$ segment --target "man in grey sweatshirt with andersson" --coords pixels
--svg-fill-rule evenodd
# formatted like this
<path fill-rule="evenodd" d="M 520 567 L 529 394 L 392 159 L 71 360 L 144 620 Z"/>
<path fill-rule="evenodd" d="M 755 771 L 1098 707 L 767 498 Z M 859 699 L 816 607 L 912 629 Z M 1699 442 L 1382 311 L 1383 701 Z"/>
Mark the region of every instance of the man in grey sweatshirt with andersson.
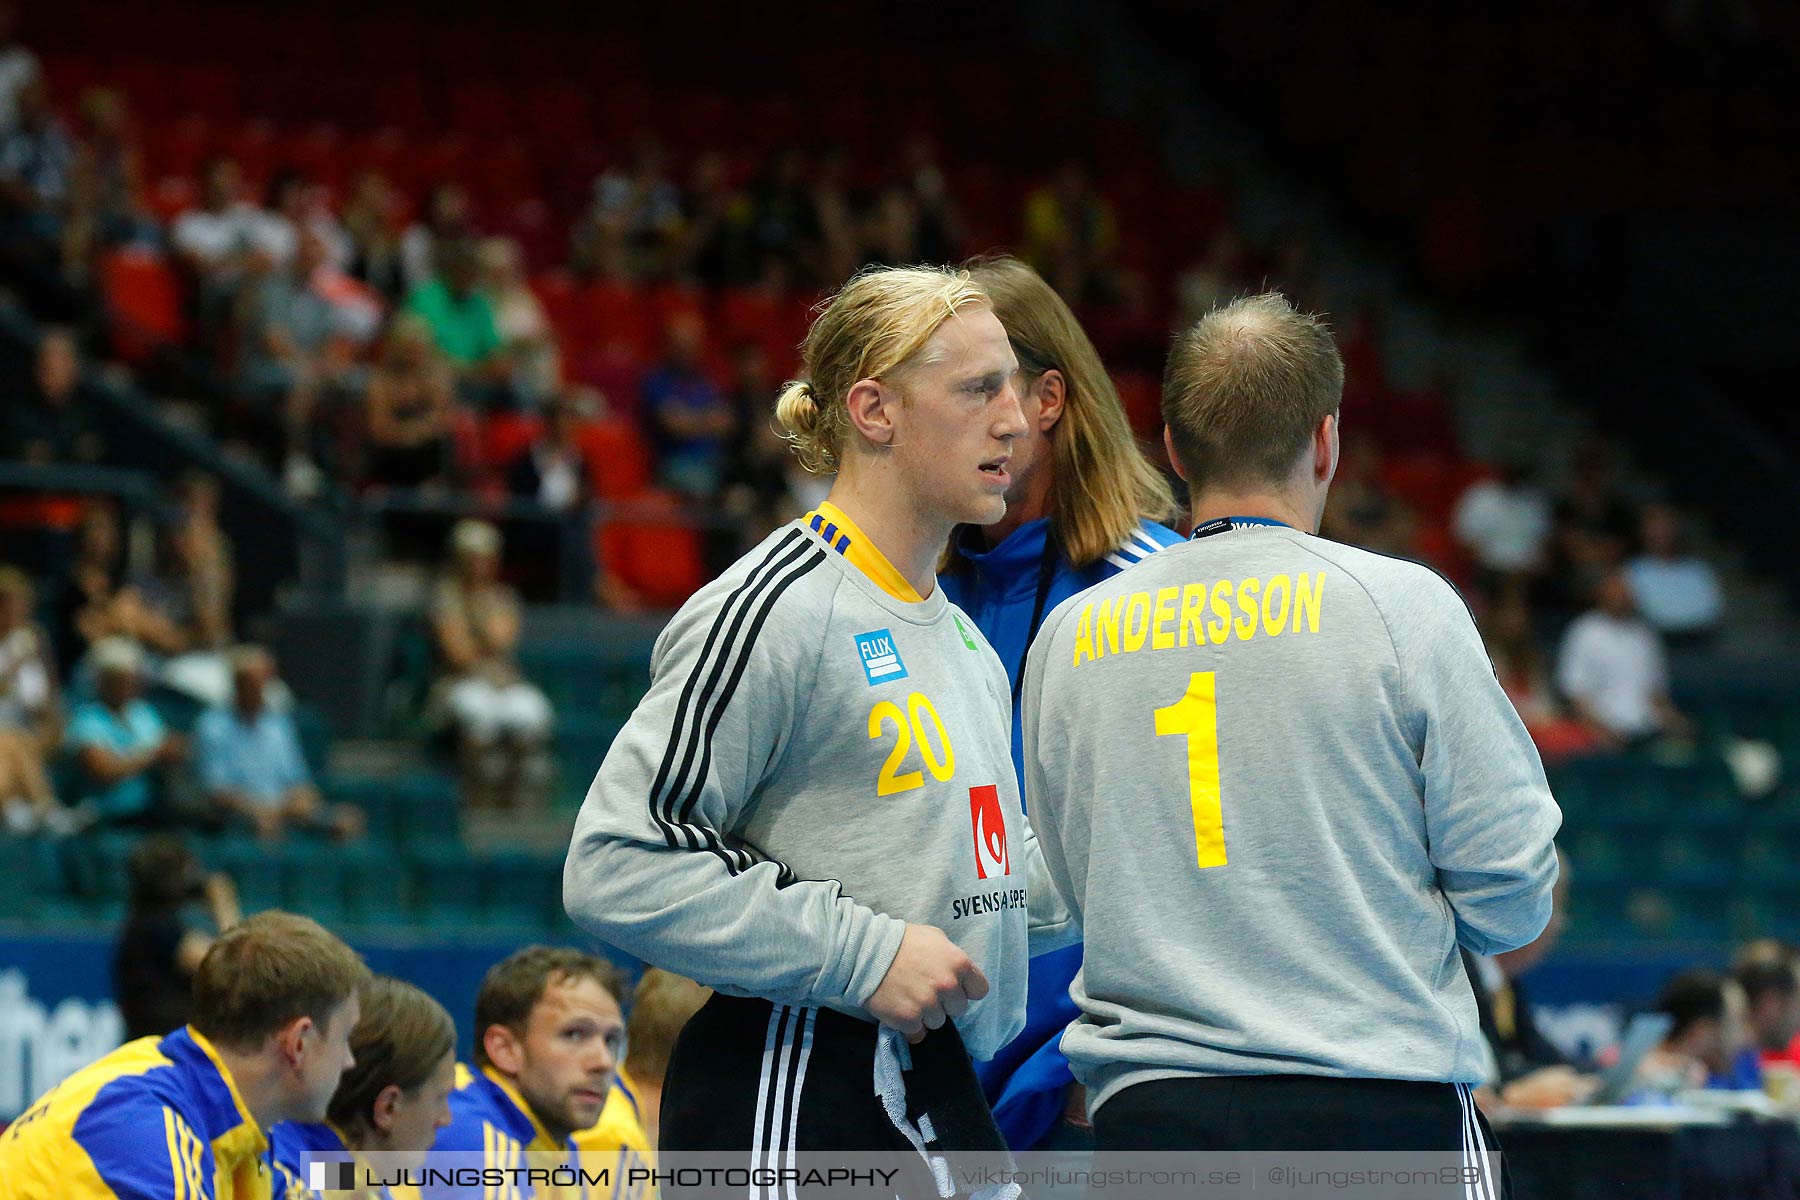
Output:
<path fill-rule="evenodd" d="M 1063 603 L 1046 621 L 1029 657 L 1022 696 L 1026 796 L 1054 883 L 1083 925 L 1087 958 L 1071 992 L 1081 1012 L 1061 1043 L 1087 1093 L 1101 1149 L 1444 1151 L 1481 1170 L 1446 1194 L 1499 1197 L 1505 1184 L 1484 1169 L 1496 1144 L 1470 1093 L 1483 1076 L 1482 1032 L 1457 946 L 1488 955 L 1531 942 L 1549 918 L 1559 815 L 1533 745 L 1496 679 L 1469 611 L 1453 588 L 1428 568 L 1316 537 L 1337 455 L 1342 365 L 1328 329 L 1275 294 L 1244 299 L 1213 312 L 1176 342 L 1165 381 L 1166 441 L 1193 500 L 1194 537 Z"/>

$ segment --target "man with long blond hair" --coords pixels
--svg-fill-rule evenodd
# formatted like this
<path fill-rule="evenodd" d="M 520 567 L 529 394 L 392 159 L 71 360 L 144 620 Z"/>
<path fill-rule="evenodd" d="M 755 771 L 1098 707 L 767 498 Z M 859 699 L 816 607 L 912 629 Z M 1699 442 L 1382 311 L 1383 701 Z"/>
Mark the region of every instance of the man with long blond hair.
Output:
<path fill-rule="evenodd" d="M 959 527 L 941 565 L 940 583 L 1002 657 L 1012 689 L 1014 764 L 1019 769 L 1018 689 L 1027 651 L 1044 616 L 1065 599 L 1125 570 L 1161 548 L 1182 541 L 1165 523 L 1178 515 L 1170 484 L 1137 445 L 1113 383 L 1071 309 L 1035 270 L 1014 258 L 994 256 L 969 263 L 971 275 L 989 296 L 1020 365 L 1017 384 L 1027 430 L 1013 441 L 1006 513 L 997 523 Z M 1062 1030 L 1079 1015 L 1067 992 L 1082 961 L 1077 944 L 1031 961 L 1025 1030 L 978 1070 L 1000 1128 L 1013 1149 L 1081 1145 L 1086 1124 L 1085 1103 L 1058 1045 Z"/>
<path fill-rule="evenodd" d="M 1008 744 L 1009 692 L 1004 665 L 936 583 L 936 561 L 957 524 L 989 525 L 1005 516 L 1012 447 L 1025 431 L 1011 346 L 984 293 L 963 273 L 916 267 L 862 272 L 823 307 L 802 346 L 806 377 L 783 390 L 776 411 L 805 467 L 836 477 L 820 508 L 777 532 L 689 601 L 662 633 L 653 656 L 651 688 L 602 764 L 576 824 L 563 890 L 571 918 L 609 944 L 717 990 L 679 1035 L 664 1085 L 659 1152 L 750 1149 L 759 1161 L 808 1149 L 917 1151 L 916 1170 L 948 1153 L 1004 1149 L 969 1062 L 1001 1048 L 1023 1024 L 1028 949 L 1065 945 L 1070 933 L 1022 814 Z"/>

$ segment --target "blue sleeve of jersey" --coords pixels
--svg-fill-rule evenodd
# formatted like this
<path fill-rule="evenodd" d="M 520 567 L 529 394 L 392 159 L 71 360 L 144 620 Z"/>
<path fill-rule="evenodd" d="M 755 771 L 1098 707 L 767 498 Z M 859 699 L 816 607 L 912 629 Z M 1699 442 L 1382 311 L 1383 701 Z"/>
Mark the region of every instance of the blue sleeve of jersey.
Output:
<path fill-rule="evenodd" d="M 155 1097 L 140 1093 L 114 1101 L 104 1087 L 73 1125 L 73 1140 L 88 1154 L 103 1182 L 119 1200 L 214 1200 L 214 1166 L 210 1145 L 172 1110 L 159 1103 Z"/>
<path fill-rule="evenodd" d="M 443 1168 L 468 1168 L 488 1165 L 487 1155 L 490 1151 L 490 1140 L 485 1134 L 487 1120 L 472 1098 L 464 1093 L 453 1093 L 451 1098 L 452 1122 L 438 1132 L 426 1161 L 427 1166 Z M 447 1184 L 430 1184 L 419 1189 L 420 1200 L 460 1200 L 483 1193 L 478 1189 L 461 1188 Z M 459 1158 L 439 1162 L 436 1156 L 445 1153 L 483 1155 L 479 1165 L 473 1158 Z M 503 1188 L 499 1194 L 504 1196 L 512 1194 Z"/>
<path fill-rule="evenodd" d="M 484 1153 L 487 1148 L 483 1133 L 485 1121 L 481 1114 L 466 1107 L 458 1108 L 457 1096 L 453 1095 L 451 1101 L 453 1118 L 450 1124 L 438 1131 L 432 1146 L 432 1152 Z"/>

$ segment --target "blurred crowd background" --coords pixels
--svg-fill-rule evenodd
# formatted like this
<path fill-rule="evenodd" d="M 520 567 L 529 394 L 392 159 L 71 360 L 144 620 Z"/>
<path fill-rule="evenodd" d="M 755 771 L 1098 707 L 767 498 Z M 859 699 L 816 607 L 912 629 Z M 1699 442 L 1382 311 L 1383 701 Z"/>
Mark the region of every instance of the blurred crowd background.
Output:
<path fill-rule="evenodd" d="M 1268 286 L 1328 316 L 1347 364 L 1343 453 L 1324 535 L 1434 565 L 1463 589 L 1563 803 L 1571 881 L 1557 958 L 1539 971 L 1544 1029 L 1571 1061 L 1605 1053 L 1621 1013 L 1656 1000 L 1715 1023 L 1719 1043 L 1669 1048 L 1721 1076 L 1741 1052 L 1797 1032 L 1792 940 L 1800 934 L 1800 702 L 1795 418 L 1786 394 L 1800 239 L 1793 215 L 1800 19 L 1783 4 L 1691 0 L 1622 8 L 1528 3 L 1494 15 L 1402 4 L 1383 22 L 1284 0 L 1250 7 L 1014 1 L 980 8 L 799 5 L 788 20 L 723 5 L 448 4 L 0 2 L 0 872 L 0 923 L 25 939 L 99 937 L 125 914 L 129 858 L 148 832 L 179 835 L 250 909 L 281 905 L 390 944 L 574 936 L 560 910 L 560 854 L 585 785 L 646 684 L 649 646 L 667 612 L 744 549 L 824 496 L 771 428 L 770 405 L 818 298 L 859 268 L 1011 251 L 1037 267 L 1083 317 L 1147 446 L 1160 454 L 1159 374 L 1170 335 L 1220 301 Z"/>

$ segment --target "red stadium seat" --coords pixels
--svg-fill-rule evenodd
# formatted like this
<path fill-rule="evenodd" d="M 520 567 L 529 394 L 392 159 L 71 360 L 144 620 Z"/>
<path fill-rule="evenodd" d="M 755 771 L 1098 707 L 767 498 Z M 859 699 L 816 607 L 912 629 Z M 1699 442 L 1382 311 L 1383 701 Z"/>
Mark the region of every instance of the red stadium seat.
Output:
<path fill-rule="evenodd" d="M 607 500 L 622 500 L 641 495 L 648 487 L 652 477 L 652 453 L 633 423 L 615 417 L 589 423 L 581 431 L 579 437 L 583 456 L 588 466 L 593 493 L 598 497 Z"/>
<path fill-rule="evenodd" d="M 100 263 L 101 284 L 111 316 L 111 335 L 114 350 L 122 360 L 135 364 L 145 363 L 165 344 L 180 343 L 185 335 L 180 283 L 168 263 L 157 253 L 136 246 L 106 252 Z"/>
<path fill-rule="evenodd" d="M 480 451 L 484 464 L 498 472 L 503 472 L 532 445 L 542 431 L 542 422 L 536 415 L 519 413 L 499 413 L 487 417 L 482 430 Z"/>
<path fill-rule="evenodd" d="M 654 314 L 643 294 L 630 285 L 602 279 L 588 285 L 581 291 L 578 303 L 583 310 L 583 318 L 593 333 L 595 349 L 612 356 L 626 358 L 639 362 L 648 360 L 659 340 L 659 331 Z"/>
<path fill-rule="evenodd" d="M 708 577 L 699 532 L 679 522 L 675 498 L 655 492 L 633 502 L 630 512 L 600 525 L 597 537 L 597 552 L 605 569 L 652 607 L 670 609 L 680 606 Z"/>

